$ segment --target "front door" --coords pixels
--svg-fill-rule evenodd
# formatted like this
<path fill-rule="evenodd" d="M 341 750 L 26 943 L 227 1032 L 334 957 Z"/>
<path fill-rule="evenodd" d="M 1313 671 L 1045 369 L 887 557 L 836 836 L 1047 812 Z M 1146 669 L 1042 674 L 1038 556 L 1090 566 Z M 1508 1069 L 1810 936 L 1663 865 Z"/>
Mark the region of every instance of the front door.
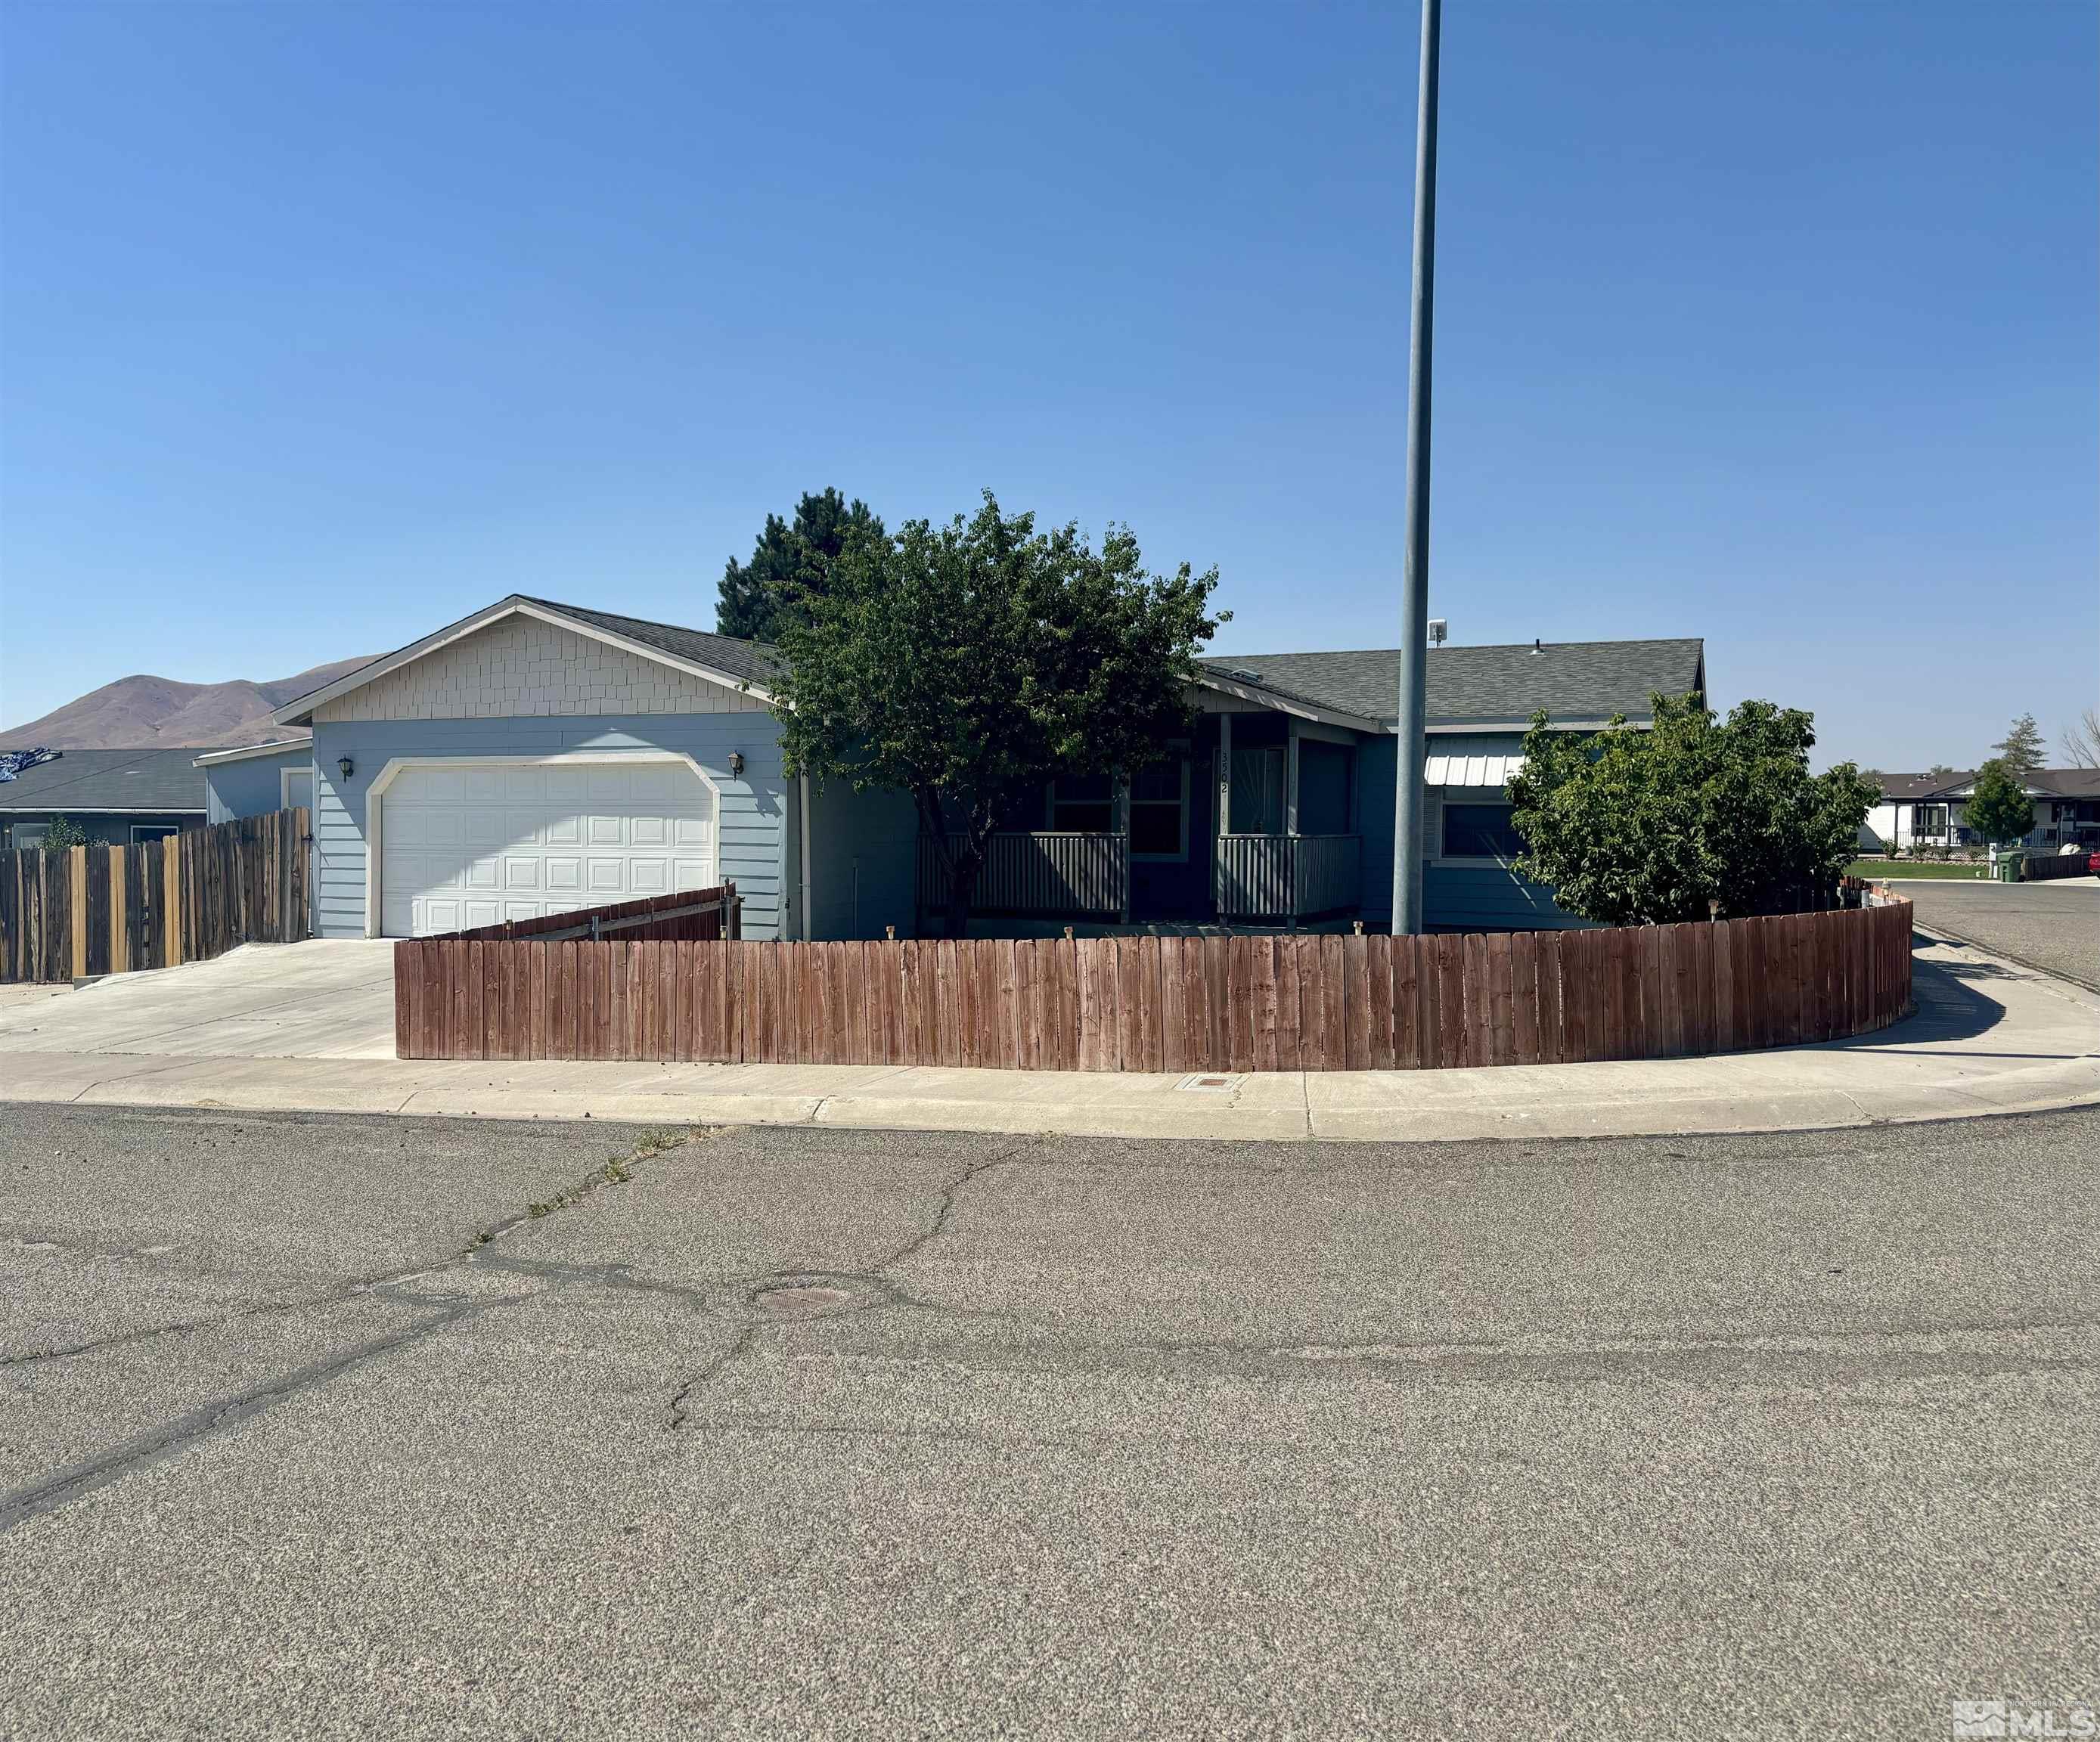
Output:
<path fill-rule="evenodd" d="M 1137 922 L 1185 923 L 1206 920 L 1211 913 L 1212 837 L 1211 761 L 1207 753 L 1180 753 L 1132 777 L 1130 796 L 1132 918 Z"/>

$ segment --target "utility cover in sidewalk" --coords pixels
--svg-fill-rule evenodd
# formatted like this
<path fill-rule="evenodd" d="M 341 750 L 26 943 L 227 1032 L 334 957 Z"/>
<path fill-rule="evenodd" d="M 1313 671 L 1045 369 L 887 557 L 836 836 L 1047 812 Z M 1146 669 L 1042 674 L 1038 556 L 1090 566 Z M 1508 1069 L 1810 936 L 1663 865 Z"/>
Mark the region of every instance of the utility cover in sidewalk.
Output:
<path fill-rule="evenodd" d="M 1176 1086 L 1178 1090 L 1210 1093 L 1229 1093 L 1239 1087 L 1243 1078 L 1238 1074 L 1198 1074 L 1185 1077 Z"/>

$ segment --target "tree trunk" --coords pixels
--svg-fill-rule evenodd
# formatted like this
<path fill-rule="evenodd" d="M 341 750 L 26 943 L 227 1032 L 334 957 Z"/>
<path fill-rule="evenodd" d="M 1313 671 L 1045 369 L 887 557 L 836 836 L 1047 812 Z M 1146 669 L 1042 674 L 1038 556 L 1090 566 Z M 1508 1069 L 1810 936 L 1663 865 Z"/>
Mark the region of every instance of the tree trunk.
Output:
<path fill-rule="evenodd" d="M 955 858 L 950 871 L 950 888 L 946 922 L 946 935 L 956 940 L 966 937 L 968 920 L 985 855 L 985 843 L 975 836 L 968 836 Z"/>

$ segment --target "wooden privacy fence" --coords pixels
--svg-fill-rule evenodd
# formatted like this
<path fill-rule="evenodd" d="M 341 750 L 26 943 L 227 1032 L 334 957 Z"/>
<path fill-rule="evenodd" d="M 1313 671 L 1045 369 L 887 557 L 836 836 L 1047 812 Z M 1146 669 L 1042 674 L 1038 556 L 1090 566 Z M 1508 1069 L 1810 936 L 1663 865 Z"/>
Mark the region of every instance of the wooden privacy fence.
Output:
<path fill-rule="evenodd" d="M 2021 868 L 2022 880 L 2044 880 L 2089 875 L 2089 864 L 2097 849 L 2082 849 L 2076 853 L 2027 854 Z"/>
<path fill-rule="evenodd" d="M 470 940 L 535 938 L 547 942 L 612 937 L 631 940 L 715 940 L 740 937 L 741 903 L 733 881 L 715 888 L 669 893 L 593 908 L 501 922 L 442 935 L 449 938 Z"/>
<path fill-rule="evenodd" d="M 32 849 L 0 854 L 0 981 L 53 981 L 163 966 L 214 956 L 245 941 L 293 942 L 308 937 L 308 811 L 302 808 L 245 818 L 127 846 L 97 844 L 51 851 Z"/>
<path fill-rule="evenodd" d="M 1734 1051 L 1840 1038 L 1886 1026 L 1911 1006 L 1911 907 L 1900 901 L 1884 906 L 1690 924 L 1587 931 L 1417 937 L 1277 936 L 817 943 L 421 939 L 395 945 L 397 1052 L 406 1057 L 669 1060 L 1168 1072 L 1405 1069 L 1655 1057 Z"/>

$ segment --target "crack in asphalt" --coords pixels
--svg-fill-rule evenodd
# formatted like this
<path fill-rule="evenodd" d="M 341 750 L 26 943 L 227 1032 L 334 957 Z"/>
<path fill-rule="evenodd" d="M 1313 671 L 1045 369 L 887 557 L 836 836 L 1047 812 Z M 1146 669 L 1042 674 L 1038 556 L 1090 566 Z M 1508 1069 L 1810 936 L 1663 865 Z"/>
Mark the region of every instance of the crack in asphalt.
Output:
<path fill-rule="evenodd" d="M 374 1338 L 188 1413 L 107 1453 L 0 1497 L 0 1536 L 29 1519 L 60 1507 L 128 1474 L 173 1459 L 205 1436 L 324 1384 L 362 1362 L 462 1321 L 496 1303 L 462 1303 L 402 1330 Z"/>
<path fill-rule="evenodd" d="M 1041 1140 L 1031 1135 L 1015 1141 L 972 1164 L 942 1188 L 938 1207 L 930 1223 L 898 1249 L 863 1270 L 849 1272 L 811 1268 L 784 1268 L 745 1280 L 754 1284 L 797 1277 L 828 1276 L 880 1284 L 884 1299 L 876 1310 L 902 1305 L 941 1314 L 949 1309 L 915 1299 L 893 1282 L 888 1273 L 916 1255 L 946 1231 L 962 1190 L 973 1181 Z M 744 1325 L 723 1353 L 684 1382 L 674 1393 L 667 1409 L 667 1425 L 674 1434 L 687 1427 L 694 1392 L 711 1383 L 750 1348 L 762 1325 Z"/>
<path fill-rule="evenodd" d="M 697 1140 L 704 1133 L 694 1130 L 665 1144 L 646 1140 L 614 1159 L 623 1165 L 616 1175 L 602 1162 L 551 1201 L 555 1207 L 536 1217 L 530 1207 L 481 1233 L 475 1246 L 449 1262 L 396 1267 L 309 1300 L 245 1308 L 214 1318 L 122 1334 L 77 1347 L 11 1357 L 0 1369 L 82 1354 L 161 1335 L 210 1328 L 275 1312 L 298 1312 L 375 1294 L 408 1304 L 451 1300 L 444 1310 L 407 1329 L 373 1338 L 226 1397 L 209 1402 L 121 1445 L 0 1497 L 0 1535 L 135 1471 L 172 1459 L 204 1437 L 315 1388 L 365 1361 L 452 1326 L 516 1297 L 481 1300 L 401 1290 L 400 1284 L 475 1268 L 553 1275 L 562 1281 L 589 1279 L 622 1286 L 602 1272 L 624 1267 L 565 1267 L 492 1262 L 485 1248 L 523 1225 L 573 1208 L 654 1156 Z M 648 1286 L 629 1278 L 627 1286 Z"/>
<path fill-rule="evenodd" d="M 687 1378 L 672 1398 L 667 1411 L 667 1427 L 671 1432 L 679 1432 L 686 1424 L 689 1402 L 695 1391 L 711 1383 L 746 1351 L 761 1328 L 753 1324 L 743 1326 L 727 1347 L 719 1356 Z"/>

